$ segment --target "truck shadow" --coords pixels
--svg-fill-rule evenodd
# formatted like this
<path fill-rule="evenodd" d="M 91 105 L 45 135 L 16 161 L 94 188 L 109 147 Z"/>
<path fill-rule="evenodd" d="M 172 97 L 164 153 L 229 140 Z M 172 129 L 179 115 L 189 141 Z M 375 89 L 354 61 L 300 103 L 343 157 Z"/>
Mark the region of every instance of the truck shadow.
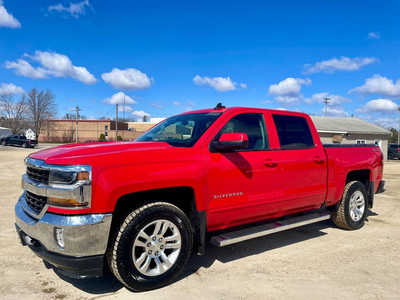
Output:
<path fill-rule="evenodd" d="M 179 280 L 192 274 L 197 272 L 201 268 L 208 268 L 212 266 L 215 261 L 226 263 L 244 258 L 250 256 L 301 242 L 322 236 L 326 234 L 320 230 L 322 230 L 333 226 L 330 220 L 300 227 L 285 231 L 272 234 L 267 236 L 249 240 L 235 244 L 223 247 L 217 247 L 210 244 L 207 244 L 206 255 L 202 256 L 193 255 L 186 269 L 186 271 Z"/>
<path fill-rule="evenodd" d="M 204 256 L 192 255 L 190 260 L 184 271 L 173 283 L 177 282 L 193 274 L 196 274 L 200 268 L 209 268 L 217 261 L 224 263 L 230 262 L 261 253 L 316 238 L 327 234 L 321 230 L 334 226 L 331 220 L 320 222 L 304 226 L 258 238 L 220 248 L 209 244 L 207 246 L 206 253 Z M 81 290 L 91 294 L 104 294 L 113 293 L 123 288 L 122 284 L 110 274 L 108 272 L 103 278 L 85 279 L 75 279 L 67 277 L 55 271 L 60 278 Z M 368 215 L 370 218 L 378 215 L 372 211 Z"/>

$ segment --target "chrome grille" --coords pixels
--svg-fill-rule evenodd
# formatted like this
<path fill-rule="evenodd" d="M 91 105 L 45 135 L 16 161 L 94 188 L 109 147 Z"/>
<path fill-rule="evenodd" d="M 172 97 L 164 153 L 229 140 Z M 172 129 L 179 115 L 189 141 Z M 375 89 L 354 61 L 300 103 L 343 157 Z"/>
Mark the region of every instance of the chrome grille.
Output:
<path fill-rule="evenodd" d="M 28 166 L 27 169 L 27 174 L 30 179 L 46 184 L 48 184 L 49 178 L 49 170 L 47 169 L 43 169 L 30 166 Z"/>
<path fill-rule="evenodd" d="M 39 214 L 42 210 L 45 205 L 46 205 L 47 201 L 47 197 L 41 196 L 36 195 L 28 191 L 26 191 L 26 195 L 25 196 L 27 205 L 36 213 Z"/>

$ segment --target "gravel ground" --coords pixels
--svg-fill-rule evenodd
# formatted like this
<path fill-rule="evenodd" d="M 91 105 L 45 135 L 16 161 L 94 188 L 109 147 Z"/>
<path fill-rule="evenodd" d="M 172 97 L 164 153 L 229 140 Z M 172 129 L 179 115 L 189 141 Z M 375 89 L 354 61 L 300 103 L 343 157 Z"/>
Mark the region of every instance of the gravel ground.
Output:
<path fill-rule="evenodd" d="M 98 279 L 74 280 L 59 275 L 51 269 L 46 269 L 42 261 L 27 248 L 20 245 L 14 226 L 14 205 L 21 192 L 20 178 L 24 171 L 23 157 L 36 150 L 0 146 L 0 229 L 0 298 L 5 299 L 152 299 L 188 298 L 195 299 L 375 299 L 400 299 L 400 161 L 386 162 L 384 178 L 387 182 L 386 193 L 376 195 L 375 206 L 371 212 L 365 227 L 358 231 L 345 231 L 334 227 L 330 221 L 323 222 L 260 238 L 223 248 L 208 247 L 206 256 L 193 257 L 184 275 L 174 284 L 158 290 L 137 294 L 129 292 L 110 276 Z"/>

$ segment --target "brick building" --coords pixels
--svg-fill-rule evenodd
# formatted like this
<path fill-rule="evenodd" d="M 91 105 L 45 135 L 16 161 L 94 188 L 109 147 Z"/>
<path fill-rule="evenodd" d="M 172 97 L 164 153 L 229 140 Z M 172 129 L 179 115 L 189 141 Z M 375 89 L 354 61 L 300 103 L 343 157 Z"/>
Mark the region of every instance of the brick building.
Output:
<path fill-rule="evenodd" d="M 95 141 L 99 140 L 101 134 L 105 135 L 107 140 L 116 140 L 116 122 L 111 120 L 78 120 L 78 123 L 74 120 L 47 120 L 41 129 L 39 137 L 39 142 L 55 142 L 66 143 L 75 142 L 76 134 L 76 130 L 78 127 L 78 142 Z M 153 126 L 154 124 L 139 122 L 137 126 L 134 122 L 129 122 L 129 126 L 127 122 L 118 122 L 118 135 L 124 140 L 132 140 L 138 137 L 149 128 Z"/>

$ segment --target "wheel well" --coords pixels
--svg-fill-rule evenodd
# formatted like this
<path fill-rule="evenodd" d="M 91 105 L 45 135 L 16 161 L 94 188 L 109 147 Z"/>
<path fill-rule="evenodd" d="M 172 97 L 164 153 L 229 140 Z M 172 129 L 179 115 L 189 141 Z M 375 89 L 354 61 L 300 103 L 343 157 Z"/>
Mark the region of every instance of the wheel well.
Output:
<path fill-rule="evenodd" d="M 347 174 L 346 183 L 353 181 L 359 181 L 364 184 L 365 187 L 367 191 L 369 190 L 370 180 L 370 170 L 366 169 L 362 169 L 364 170 L 358 170 L 352 171 Z"/>
<path fill-rule="evenodd" d="M 203 214 L 197 210 L 195 199 L 194 190 L 190 187 L 183 186 L 181 187 L 176 187 L 142 191 L 133 193 L 127 194 L 118 199 L 118 200 L 113 213 L 113 218 L 111 228 L 112 232 L 121 226 L 122 223 L 128 214 L 134 210 L 150 202 L 161 201 L 170 203 L 181 209 L 188 217 L 191 222 L 194 235 L 194 250 L 197 251 L 202 238 L 200 238 L 202 225 L 201 218 Z"/>

